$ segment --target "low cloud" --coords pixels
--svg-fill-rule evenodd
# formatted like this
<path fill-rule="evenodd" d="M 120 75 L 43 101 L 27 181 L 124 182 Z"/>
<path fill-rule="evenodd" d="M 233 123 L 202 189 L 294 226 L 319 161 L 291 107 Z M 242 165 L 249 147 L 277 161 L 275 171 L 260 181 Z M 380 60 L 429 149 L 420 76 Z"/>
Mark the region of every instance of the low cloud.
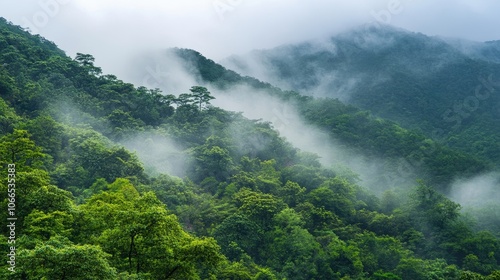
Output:
<path fill-rule="evenodd" d="M 314 126 L 307 123 L 299 114 L 294 104 L 288 103 L 278 98 L 270 96 L 266 92 L 258 91 L 249 87 L 240 85 L 224 91 L 214 91 L 213 93 L 216 98 L 212 104 L 226 110 L 242 112 L 244 116 L 250 119 L 259 119 L 271 123 L 274 128 L 283 137 L 295 147 L 303 151 L 318 155 L 320 163 L 327 168 L 347 167 L 358 175 L 360 180 L 359 184 L 377 193 L 392 188 L 405 188 L 414 185 L 417 178 L 418 170 L 413 167 L 404 170 L 396 168 L 399 161 L 394 159 L 379 159 L 365 156 L 359 152 L 355 152 L 346 144 L 333 139 L 329 134 Z"/>
<path fill-rule="evenodd" d="M 162 173 L 180 177 L 184 177 L 188 169 L 188 157 L 181 146 L 172 139 L 157 132 L 143 132 L 129 137 L 119 143 L 129 150 L 136 153 L 139 159 L 144 165 L 145 171 L 151 175 L 156 175 Z"/>
<path fill-rule="evenodd" d="M 452 184 L 449 196 L 450 198 L 465 207 L 469 206 L 474 207 L 485 205 L 493 202 L 498 203 L 500 200 L 500 173 L 497 172 L 493 172 L 465 179 L 458 179 Z"/>
<path fill-rule="evenodd" d="M 375 0 L 337 1 L 325 0 L 309 1 L 287 0 L 209 0 L 164 1 L 154 0 L 134 1 L 128 0 L 119 2 L 92 0 L 49 0 L 45 1 L 27 0 L 20 5 L 13 1 L 0 0 L 2 15 L 8 20 L 25 27 L 47 18 L 35 27 L 41 35 L 54 42 L 73 57 L 77 52 L 93 54 L 96 58 L 96 63 L 107 73 L 117 75 L 128 64 L 130 56 L 148 49 L 162 49 L 170 47 L 179 47 L 196 49 L 211 58 L 218 60 L 233 54 L 242 54 L 254 49 L 270 48 L 285 44 L 328 37 L 358 25 L 376 21 L 378 15 L 384 15 L 381 21 L 403 28 L 428 34 L 482 41 L 500 39 L 500 31 L 496 27 L 500 22 L 497 12 L 500 7 L 500 2 L 492 0 L 462 1 L 443 0 L 439 2 L 428 0 L 419 1 L 403 0 Z M 53 3 L 59 3 L 56 10 Z M 51 9 L 47 3 L 53 4 Z M 32 23 L 27 24 L 26 19 Z"/>

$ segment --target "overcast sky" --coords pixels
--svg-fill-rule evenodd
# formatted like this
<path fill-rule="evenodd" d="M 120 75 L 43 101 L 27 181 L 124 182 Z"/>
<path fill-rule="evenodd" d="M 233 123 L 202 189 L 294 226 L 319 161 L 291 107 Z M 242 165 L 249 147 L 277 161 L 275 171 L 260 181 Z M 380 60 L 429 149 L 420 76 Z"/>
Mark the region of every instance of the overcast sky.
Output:
<path fill-rule="evenodd" d="M 73 58 L 76 52 L 88 53 L 96 56 L 96 65 L 103 67 L 104 73 L 119 73 L 125 59 L 138 52 L 175 47 L 191 48 L 216 61 L 232 54 L 241 54 L 253 49 L 271 48 L 279 45 L 330 36 L 353 26 L 371 22 L 376 20 L 410 30 L 432 35 L 463 38 L 477 41 L 500 40 L 500 0 L 347 0 L 343 1 L 331 0 L 179 0 L 28 0 L 19 1 L 0 0 L 0 15 L 15 24 L 26 27 L 54 42 Z"/>

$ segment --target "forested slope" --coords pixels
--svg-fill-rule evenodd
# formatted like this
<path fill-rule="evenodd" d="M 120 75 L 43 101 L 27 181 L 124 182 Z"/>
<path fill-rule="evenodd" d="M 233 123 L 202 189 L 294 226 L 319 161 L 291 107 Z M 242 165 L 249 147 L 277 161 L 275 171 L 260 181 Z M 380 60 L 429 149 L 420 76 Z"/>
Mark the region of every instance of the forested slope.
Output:
<path fill-rule="evenodd" d="M 101 71 L 94 63 L 91 55 L 79 54 L 72 60 L 52 43 L 26 32 L 2 19 L 0 23 L 0 150 L 2 202 L 1 208 L 7 210 L 9 201 L 7 197 L 9 164 L 15 164 L 16 206 L 15 272 L 9 272 L 6 254 L 10 251 L 9 228 L 2 227 L 1 246 L 4 256 L 0 272 L 4 279 L 356 279 L 498 279 L 500 245 L 493 232 L 476 230 L 459 212 L 460 207 L 423 181 L 406 193 L 387 191 L 379 198 L 358 185 L 354 175 L 320 166 L 316 156 L 297 150 L 274 130 L 269 123 L 246 119 L 242 115 L 211 106 L 212 94 L 204 87 L 194 85 L 184 93 L 164 96 L 159 90 L 135 87 Z M 417 143 L 432 141 L 333 100 L 317 100 L 275 89 L 275 93 L 304 104 L 303 113 L 312 121 L 353 143 L 353 149 L 371 150 L 375 153 L 390 153 L 413 149 Z M 177 143 L 177 154 L 168 160 L 185 166 L 183 178 L 173 176 L 145 163 L 121 145 L 139 135 L 145 135 L 143 142 L 151 147 L 168 140 Z M 436 144 L 439 157 L 425 156 L 445 169 L 429 177 L 443 183 L 449 177 L 464 171 L 475 172 L 487 168 L 487 164 Z M 396 142 L 384 148 L 379 144 L 387 141 L 373 137 L 377 134 L 390 136 Z M 0 219 L 7 221 L 8 211 L 1 211 Z M 478 166 L 478 170 L 469 171 L 469 166 Z"/>
<path fill-rule="evenodd" d="M 421 131 L 429 137 L 450 147 L 493 161 L 498 167 L 500 159 L 500 133 L 498 129 L 500 118 L 500 98 L 498 94 L 500 83 L 500 65 L 498 61 L 498 42 L 469 42 L 428 36 L 384 25 L 365 25 L 321 41 L 310 41 L 302 43 L 282 46 L 267 50 L 257 50 L 243 56 L 233 56 L 224 61 L 224 65 L 246 75 L 253 75 L 284 88 L 324 97 L 334 97 L 385 119 L 396 121 L 404 127 Z"/>
<path fill-rule="evenodd" d="M 451 149 L 446 145 L 429 137 L 418 131 L 404 129 L 396 123 L 375 117 L 368 111 L 363 111 L 351 105 L 345 105 L 337 99 L 327 98 L 313 98 L 301 95 L 294 91 L 285 91 L 251 77 L 244 77 L 206 58 L 196 51 L 185 49 L 174 49 L 169 51 L 174 52 L 188 64 L 190 69 L 197 69 L 196 76 L 200 77 L 200 83 L 207 83 L 217 89 L 221 90 L 240 85 L 246 85 L 255 90 L 263 90 L 270 95 L 281 99 L 283 103 L 290 103 L 299 111 L 301 115 L 310 124 L 326 132 L 345 145 L 345 149 L 350 149 L 361 152 L 369 157 L 383 158 L 388 160 L 386 171 L 392 177 L 397 177 L 402 175 L 395 164 L 403 164 L 405 169 L 422 169 L 421 178 L 429 181 L 442 191 L 446 192 L 449 185 L 453 179 L 459 176 L 465 177 L 494 169 L 494 164 L 480 156 Z"/>

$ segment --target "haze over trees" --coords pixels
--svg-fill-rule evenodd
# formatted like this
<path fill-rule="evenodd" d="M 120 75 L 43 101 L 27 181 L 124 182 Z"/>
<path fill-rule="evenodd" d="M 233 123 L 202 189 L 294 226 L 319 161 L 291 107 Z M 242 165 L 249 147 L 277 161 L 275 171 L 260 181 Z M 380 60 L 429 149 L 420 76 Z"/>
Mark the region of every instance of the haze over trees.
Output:
<path fill-rule="evenodd" d="M 445 196 L 456 176 L 472 176 L 495 170 L 498 163 L 474 149 L 466 150 L 435 141 L 424 132 L 406 129 L 397 123 L 379 118 L 336 99 L 307 97 L 295 91 L 285 91 L 250 77 L 244 77 L 217 64 L 192 50 L 180 49 L 171 50 L 197 70 L 202 81 L 183 92 L 167 93 L 121 81 L 116 76 L 103 74 L 90 54 L 78 54 L 73 60 L 53 43 L 0 19 L 0 177 L 7 178 L 7 164 L 15 164 L 17 189 L 16 272 L 9 271 L 5 253 L 0 268 L 1 279 L 498 279 L 500 275 L 498 227 L 491 219 L 497 208 L 483 209 L 486 217 L 480 227 L 460 211 L 462 206 Z M 242 84 L 294 105 L 303 118 L 340 142 L 346 151 L 365 153 L 368 158 L 384 158 L 385 170 L 397 170 L 398 159 L 420 167 L 419 176 L 422 180 L 399 186 L 398 171 L 380 184 L 393 184 L 377 192 L 361 185 L 356 174 L 339 166 L 323 166 L 316 155 L 301 151 L 280 135 L 268 121 L 246 119 L 242 114 L 213 106 L 217 93 Z M 169 160 L 182 168 L 182 178 L 163 172 L 154 157 L 162 143 Z M 7 227 L 1 227 L 0 247 L 4 253 L 9 250 Z M 1 209 L 7 209 L 7 182 L 1 179 Z M 141 148 L 134 152 L 124 147 L 133 139 L 143 139 Z M 1 210 L 0 220 L 6 221 L 8 212 Z"/>

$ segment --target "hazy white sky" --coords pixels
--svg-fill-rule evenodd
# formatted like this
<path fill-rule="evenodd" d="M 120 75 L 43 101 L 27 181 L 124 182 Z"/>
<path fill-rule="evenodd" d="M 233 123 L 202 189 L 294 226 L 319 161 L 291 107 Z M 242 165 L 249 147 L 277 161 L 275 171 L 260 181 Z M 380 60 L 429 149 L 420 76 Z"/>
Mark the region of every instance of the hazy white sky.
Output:
<path fill-rule="evenodd" d="M 457 37 L 480 41 L 500 39 L 500 0 L 354 0 L 210 0 L 74 0 L 0 0 L 0 15 L 15 24 L 26 27 L 54 42 L 72 57 L 78 52 L 89 53 L 95 56 L 97 65 L 102 66 L 105 73 L 117 73 L 124 66 L 123 62 L 135 52 L 175 47 L 193 48 L 216 61 L 232 54 L 241 54 L 255 48 L 269 48 L 283 44 L 330 36 L 354 26 L 377 20 L 410 30 L 430 35 Z"/>

